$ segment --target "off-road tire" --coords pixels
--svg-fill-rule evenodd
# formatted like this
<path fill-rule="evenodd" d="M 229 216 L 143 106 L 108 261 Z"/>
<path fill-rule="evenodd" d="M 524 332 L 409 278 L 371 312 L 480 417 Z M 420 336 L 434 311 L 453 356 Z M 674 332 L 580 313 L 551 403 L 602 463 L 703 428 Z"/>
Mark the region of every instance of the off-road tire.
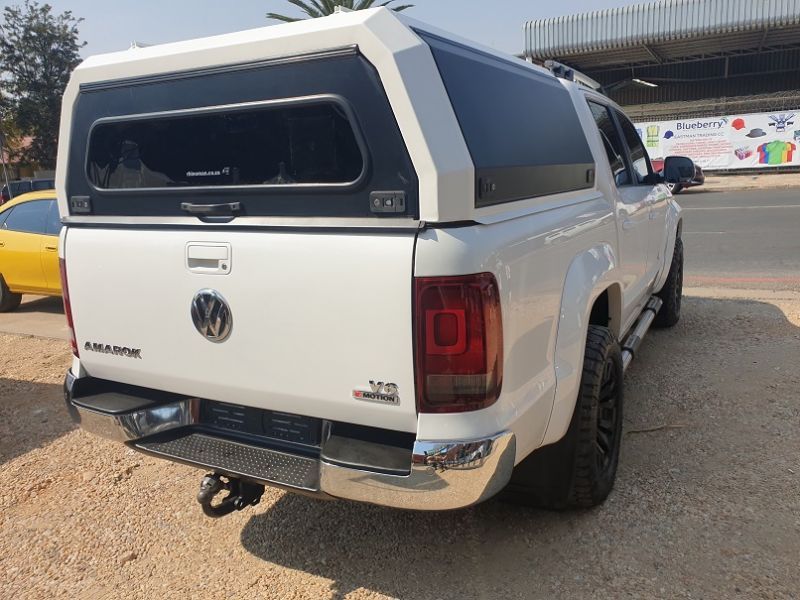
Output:
<path fill-rule="evenodd" d="M 657 296 L 664 302 L 652 325 L 658 328 L 668 328 L 673 326 L 679 322 L 681 312 L 683 277 L 683 246 L 681 238 L 677 236 L 674 251 L 669 273 L 666 282 Z"/>
<path fill-rule="evenodd" d="M 621 349 L 609 328 L 591 325 L 588 332 L 580 389 L 570 426 L 564 438 L 556 443 L 537 450 L 517 465 L 504 495 L 512 502 L 554 510 L 594 507 L 602 503 L 613 488 L 618 464 L 622 431 L 623 387 L 623 371 Z M 601 452 L 601 444 L 606 447 Z"/>
<path fill-rule="evenodd" d="M 0 274 L 0 312 L 9 312 L 15 310 L 20 305 L 22 297 L 21 294 L 12 293 L 7 286 L 2 276 Z"/>

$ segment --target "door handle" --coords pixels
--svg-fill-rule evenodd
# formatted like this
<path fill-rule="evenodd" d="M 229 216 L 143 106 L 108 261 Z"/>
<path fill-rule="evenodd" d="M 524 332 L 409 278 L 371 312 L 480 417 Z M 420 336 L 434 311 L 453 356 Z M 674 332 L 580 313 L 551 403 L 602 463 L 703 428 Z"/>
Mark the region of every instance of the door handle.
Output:
<path fill-rule="evenodd" d="M 1 241 L 0 242 L 0 247 L 4 247 L 5 246 L 5 242 Z"/>
<path fill-rule="evenodd" d="M 45 246 L 45 250 L 50 251 L 56 251 L 58 250 L 57 246 Z"/>
<path fill-rule="evenodd" d="M 627 230 L 631 230 L 636 226 L 635 222 L 629 219 L 624 219 L 622 225 L 623 229 L 627 231 Z"/>

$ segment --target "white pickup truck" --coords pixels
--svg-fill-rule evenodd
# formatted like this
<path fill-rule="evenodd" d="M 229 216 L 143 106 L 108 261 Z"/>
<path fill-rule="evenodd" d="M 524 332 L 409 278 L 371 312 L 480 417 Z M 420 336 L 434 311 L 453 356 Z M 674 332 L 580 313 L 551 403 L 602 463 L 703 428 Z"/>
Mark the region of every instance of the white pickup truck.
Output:
<path fill-rule="evenodd" d="M 207 515 L 218 516 L 258 503 L 266 484 L 313 495 L 419 510 L 455 509 L 483 501 L 503 490 L 523 502 L 551 508 L 588 507 L 604 501 L 614 482 L 621 440 L 623 373 L 650 325 L 672 326 L 680 316 L 682 276 L 681 211 L 650 161 L 634 126 L 607 97 L 544 69 L 492 51 L 381 8 L 89 58 L 75 70 L 64 98 L 57 175 L 58 202 L 64 224 L 60 246 L 65 307 L 73 335 L 74 360 L 64 386 L 71 415 L 87 430 L 123 442 L 138 451 L 206 469 L 198 497 Z M 672 156 L 664 176 L 675 183 L 695 172 L 690 160 Z"/>

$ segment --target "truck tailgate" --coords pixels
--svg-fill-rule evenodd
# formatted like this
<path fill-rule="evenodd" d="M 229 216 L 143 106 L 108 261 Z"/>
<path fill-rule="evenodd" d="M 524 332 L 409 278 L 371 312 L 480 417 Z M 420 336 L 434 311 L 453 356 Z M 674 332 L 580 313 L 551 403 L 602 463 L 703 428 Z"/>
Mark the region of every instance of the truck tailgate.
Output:
<path fill-rule="evenodd" d="M 238 230 L 222 227 L 216 230 L 110 229 L 71 227 L 66 234 L 65 249 L 75 329 L 82 366 L 90 376 L 219 401 L 408 432 L 416 431 L 411 289 L 415 231 L 395 233 Z M 192 316 L 193 299 L 199 291 L 214 290 L 228 303 L 233 326 L 227 340 L 215 344 L 198 330 Z M 391 386 L 380 388 L 380 384 L 396 384 L 398 392 L 393 402 Z"/>

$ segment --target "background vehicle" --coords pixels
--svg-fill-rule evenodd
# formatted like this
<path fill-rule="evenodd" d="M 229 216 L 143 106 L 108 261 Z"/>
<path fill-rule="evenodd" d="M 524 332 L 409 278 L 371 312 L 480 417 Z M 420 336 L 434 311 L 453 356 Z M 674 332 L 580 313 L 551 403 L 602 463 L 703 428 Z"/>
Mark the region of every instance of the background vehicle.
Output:
<path fill-rule="evenodd" d="M 25 193 L 0 207 L 0 313 L 16 309 L 21 301 L 22 294 L 31 294 L 57 296 L 61 295 L 58 255 L 58 236 L 61 226 L 54 191 Z"/>
<path fill-rule="evenodd" d="M 12 181 L 2 187 L 0 194 L 0 205 L 20 195 L 31 192 L 54 189 L 55 183 L 53 179 L 31 179 L 25 180 Z"/>
<path fill-rule="evenodd" d="M 686 188 L 701 186 L 705 183 L 705 176 L 701 167 L 695 164 L 694 175 L 690 181 L 686 181 L 682 183 L 675 183 L 667 182 L 666 184 L 671 193 L 678 194 Z M 664 159 L 655 159 L 651 161 L 655 172 L 663 175 L 664 169 Z"/>
<path fill-rule="evenodd" d="M 682 277 L 681 210 L 655 172 L 633 124 L 610 99 L 543 69 L 458 39 L 382 8 L 87 60 L 73 75 L 64 98 L 57 176 L 60 208 L 67 224 L 61 238 L 65 303 L 76 358 L 66 380 L 68 407 L 83 427 L 127 443 L 142 452 L 207 468 L 198 499 L 208 515 L 217 516 L 258 502 L 264 483 L 309 493 L 419 510 L 453 509 L 483 501 L 506 487 L 523 501 L 552 508 L 596 506 L 610 493 L 616 472 L 622 421 L 622 374 L 651 324 L 671 327 L 680 317 Z M 670 157 L 665 172 L 695 171 L 690 160 Z M 225 488 L 230 494 L 220 505 L 212 500 Z"/>

